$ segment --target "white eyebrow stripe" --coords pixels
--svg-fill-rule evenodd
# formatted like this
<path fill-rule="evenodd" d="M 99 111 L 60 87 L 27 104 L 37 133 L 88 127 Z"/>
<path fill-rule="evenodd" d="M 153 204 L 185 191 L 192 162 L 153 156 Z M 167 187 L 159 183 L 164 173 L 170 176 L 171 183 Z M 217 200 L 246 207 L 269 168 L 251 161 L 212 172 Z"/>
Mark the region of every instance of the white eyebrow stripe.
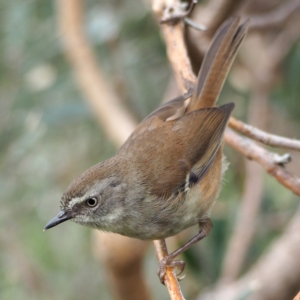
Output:
<path fill-rule="evenodd" d="M 83 202 L 85 199 L 84 195 L 83 197 L 78 197 L 74 198 L 69 202 L 68 207 L 70 209 L 72 209 L 75 204 Z"/>

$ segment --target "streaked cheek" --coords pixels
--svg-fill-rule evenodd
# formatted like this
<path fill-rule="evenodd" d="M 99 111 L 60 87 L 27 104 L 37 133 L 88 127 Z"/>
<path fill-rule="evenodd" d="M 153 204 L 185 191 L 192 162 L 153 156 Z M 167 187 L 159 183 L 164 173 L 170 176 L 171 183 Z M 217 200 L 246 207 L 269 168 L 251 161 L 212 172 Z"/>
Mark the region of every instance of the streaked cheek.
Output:
<path fill-rule="evenodd" d="M 121 219 L 124 211 L 124 209 L 121 205 L 120 207 L 116 208 L 111 212 L 106 214 L 102 217 L 103 221 L 105 221 L 109 223 L 111 223 L 117 221 Z"/>
<path fill-rule="evenodd" d="M 74 218 L 72 219 L 71 220 L 79 224 L 88 226 L 90 222 L 90 217 L 85 215 L 79 215 Z"/>

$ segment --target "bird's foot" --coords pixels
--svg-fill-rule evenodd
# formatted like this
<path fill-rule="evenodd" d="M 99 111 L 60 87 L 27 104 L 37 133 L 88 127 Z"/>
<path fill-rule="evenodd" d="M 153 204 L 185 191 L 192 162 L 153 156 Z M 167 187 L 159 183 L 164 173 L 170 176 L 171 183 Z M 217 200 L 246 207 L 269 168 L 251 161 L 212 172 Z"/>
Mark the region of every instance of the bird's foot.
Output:
<path fill-rule="evenodd" d="M 167 256 L 159 262 L 159 266 L 158 273 L 159 278 L 162 284 L 164 284 L 164 279 L 166 271 L 167 268 L 171 268 L 175 269 L 175 268 L 179 271 L 175 273 L 175 275 L 178 280 L 182 280 L 185 276 L 186 275 L 180 276 L 183 272 L 185 268 L 185 262 L 182 260 L 173 260 L 169 261 Z"/>

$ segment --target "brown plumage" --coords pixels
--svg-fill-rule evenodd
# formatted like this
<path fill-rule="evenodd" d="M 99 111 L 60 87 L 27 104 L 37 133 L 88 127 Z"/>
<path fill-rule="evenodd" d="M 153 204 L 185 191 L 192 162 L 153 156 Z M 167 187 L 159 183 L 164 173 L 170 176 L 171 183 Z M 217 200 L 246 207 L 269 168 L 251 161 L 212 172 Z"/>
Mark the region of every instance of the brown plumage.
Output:
<path fill-rule="evenodd" d="M 72 182 L 62 199 L 62 212 L 47 224 L 45 228 L 50 228 L 66 220 L 71 219 L 80 224 L 141 239 L 160 239 L 176 234 L 186 228 L 198 223 L 200 227 L 199 234 L 178 250 L 169 255 L 160 265 L 160 277 L 162 281 L 166 265 L 174 264 L 173 258 L 209 233 L 211 226 L 209 213 L 219 192 L 224 167 L 221 142 L 228 120 L 234 107 L 233 102 L 219 107 L 214 107 L 236 53 L 246 33 L 247 22 L 239 26 L 240 18 L 234 17 L 225 22 L 217 32 L 200 70 L 196 87 L 190 99 L 180 97 L 161 106 L 140 123 L 125 143 L 114 157 L 89 169 Z"/>

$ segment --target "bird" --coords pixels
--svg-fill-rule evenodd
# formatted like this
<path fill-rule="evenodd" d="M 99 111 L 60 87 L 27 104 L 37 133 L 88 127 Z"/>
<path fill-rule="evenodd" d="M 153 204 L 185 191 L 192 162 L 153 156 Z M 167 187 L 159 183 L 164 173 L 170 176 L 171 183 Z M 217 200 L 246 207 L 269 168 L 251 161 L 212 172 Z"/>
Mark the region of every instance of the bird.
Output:
<path fill-rule="evenodd" d="M 174 260 L 177 256 L 208 235 L 213 226 L 210 217 L 211 210 L 219 194 L 223 176 L 227 166 L 223 153 L 223 138 L 226 127 L 234 107 L 234 103 L 227 103 L 217 108 L 216 104 L 231 65 L 244 38 L 248 27 L 248 20 L 242 23 L 240 17 L 236 16 L 225 21 L 217 31 L 205 56 L 197 78 L 197 82 L 191 93 L 180 96 L 162 105 L 148 116 L 140 123 L 114 156 L 89 168 L 71 183 L 61 198 L 61 211 L 44 227 L 44 231 L 68 220 L 97 229 L 143 240 L 157 240 L 176 235 L 185 229 L 198 224 L 199 232 L 185 244 L 159 261 L 158 275 L 163 284 L 166 267 L 176 267 L 182 272 L 185 263 L 180 260 Z"/>

